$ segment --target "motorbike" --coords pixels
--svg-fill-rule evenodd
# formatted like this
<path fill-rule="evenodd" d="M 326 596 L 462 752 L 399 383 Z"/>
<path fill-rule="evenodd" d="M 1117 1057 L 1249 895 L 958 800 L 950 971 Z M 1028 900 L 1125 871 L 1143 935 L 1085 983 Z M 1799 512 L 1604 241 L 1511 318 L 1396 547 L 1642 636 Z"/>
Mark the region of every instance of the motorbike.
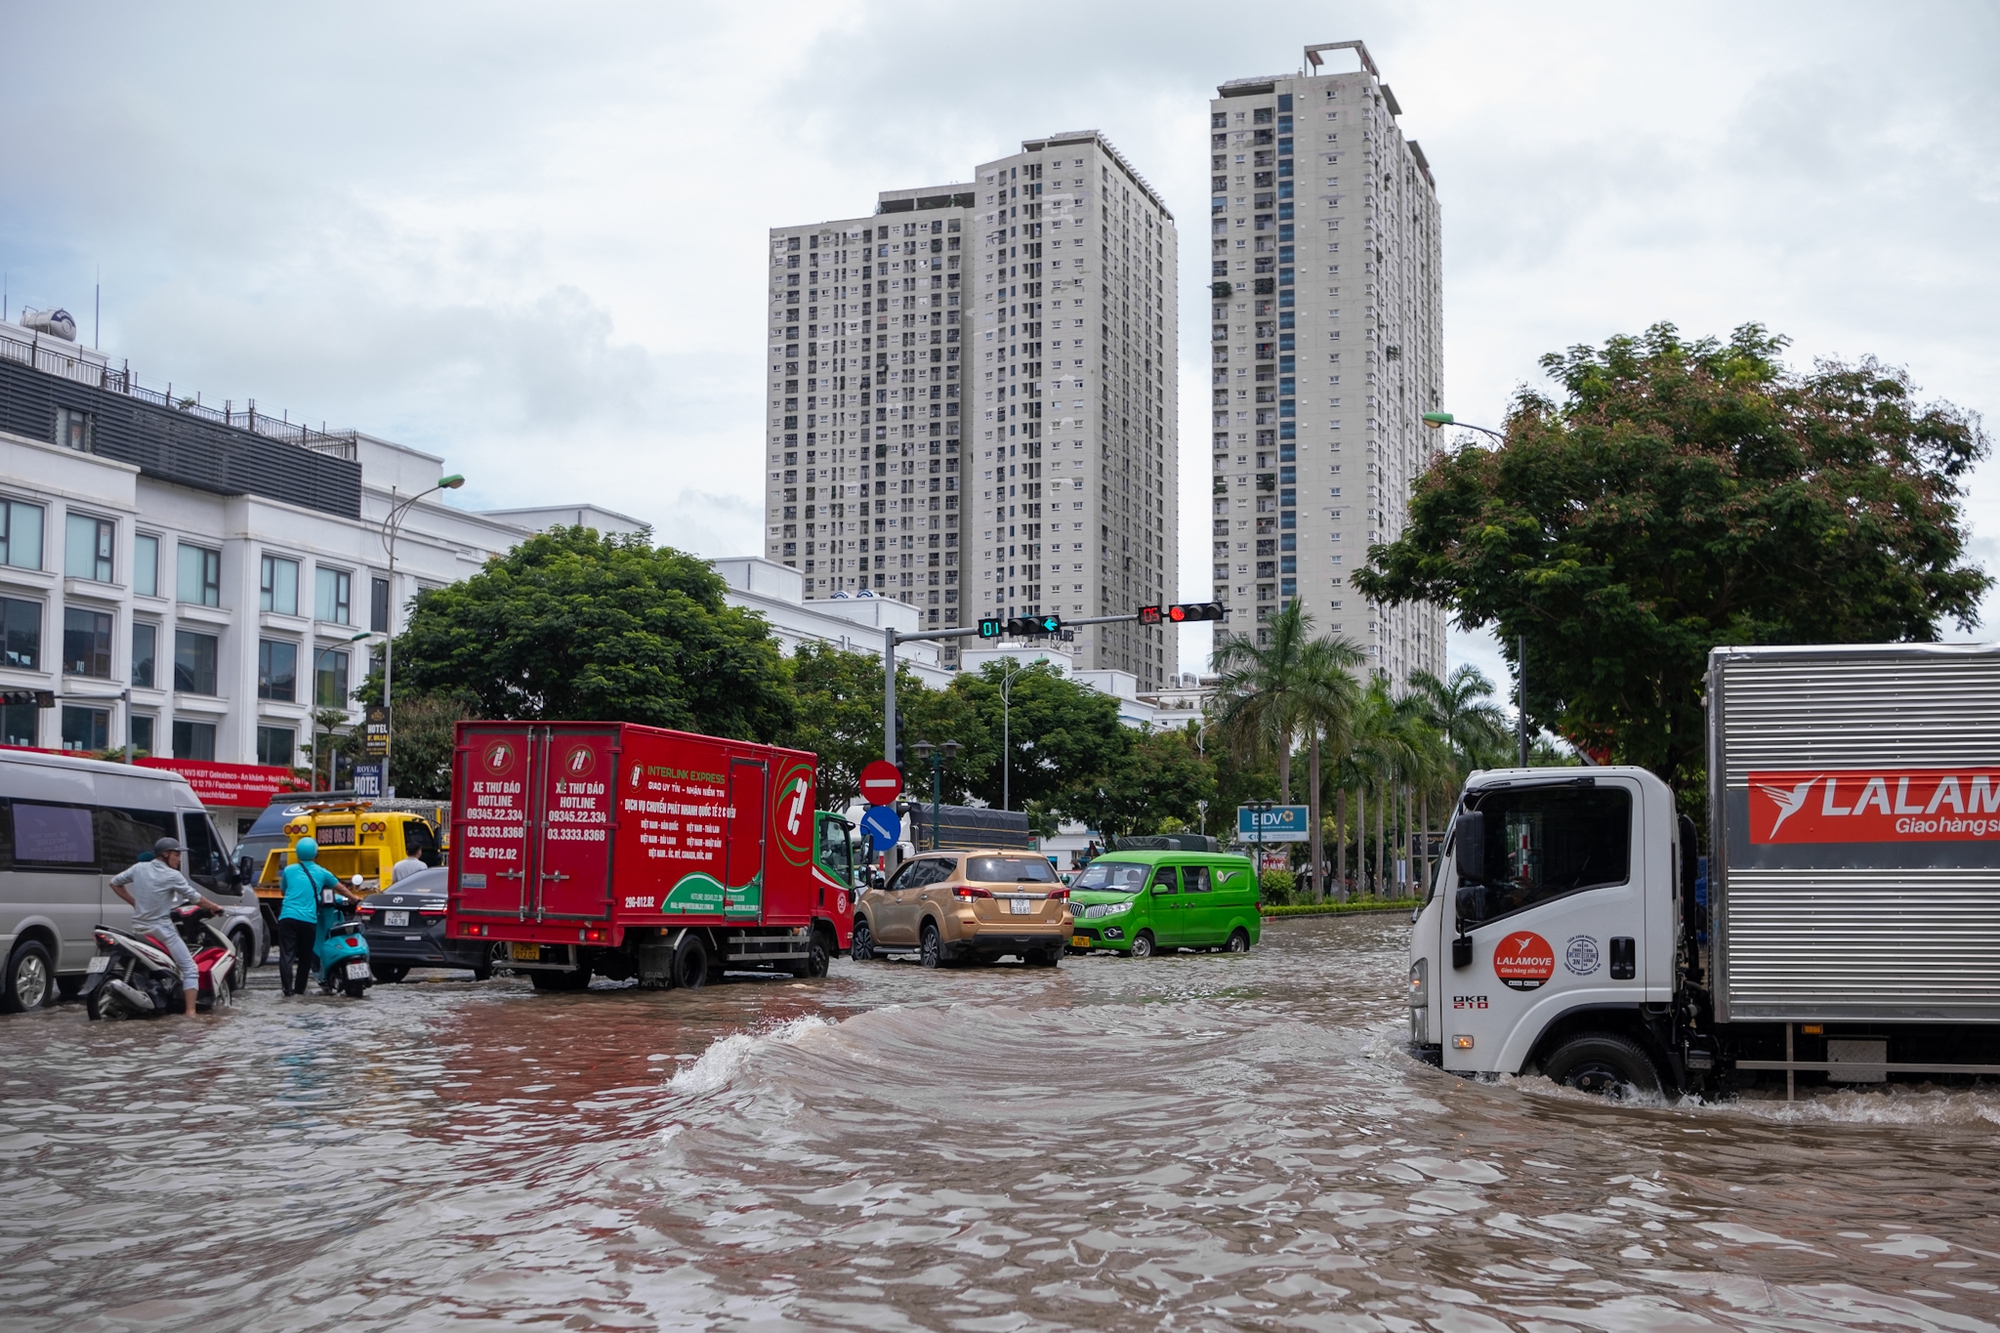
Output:
<path fill-rule="evenodd" d="M 354 901 L 331 886 L 320 889 L 315 933 L 314 956 L 318 978 L 324 993 L 342 992 L 350 998 L 359 999 L 374 980 L 369 960 L 369 949 L 359 919 L 353 916 Z M 357 873 L 350 882 L 358 895 L 362 885 L 362 878 Z"/>
<path fill-rule="evenodd" d="M 100 952 L 93 958 L 78 997 L 83 1000 L 92 1021 L 153 1017 L 184 1012 L 184 997 L 179 965 L 155 937 L 100 924 L 93 931 Z M 235 991 L 242 985 L 248 961 L 240 956 L 234 940 L 211 920 L 219 914 L 203 905 L 174 909 L 172 918 L 198 969 L 197 1011 L 231 1003 Z"/>

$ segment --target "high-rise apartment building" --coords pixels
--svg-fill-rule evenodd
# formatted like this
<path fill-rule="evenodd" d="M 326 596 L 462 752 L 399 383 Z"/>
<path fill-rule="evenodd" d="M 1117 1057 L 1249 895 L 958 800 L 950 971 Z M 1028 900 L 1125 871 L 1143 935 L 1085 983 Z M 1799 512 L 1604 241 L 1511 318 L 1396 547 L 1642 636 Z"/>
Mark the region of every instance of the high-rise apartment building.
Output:
<path fill-rule="evenodd" d="M 769 374 L 767 417 L 767 556 L 802 571 L 806 598 L 881 595 L 919 606 L 925 629 L 963 624 L 961 390 L 970 186 L 883 192 L 873 216 L 775 230 L 771 232 Z"/>
<path fill-rule="evenodd" d="M 1207 150 L 1211 179 L 1212 558 L 1214 597 L 1231 608 L 1226 633 L 1266 635 L 1266 622 L 1295 597 L 1303 600 L 1319 631 L 1339 633 L 1365 648 L 1372 667 L 1402 685 L 1412 670 L 1444 671 L 1445 618 L 1434 606 L 1375 608 L 1348 583 L 1372 543 L 1395 540 L 1404 526 L 1411 485 L 1426 465 L 1433 439 L 1420 418 L 1441 405 L 1441 222 L 1431 170 L 1416 140 L 1405 140 L 1396 122 L 1401 110 L 1361 41 L 1308 46 L 1300 73 L 1225 82 L 1211 103 Z M 1360 68 L 1338 74 L 1326 69 L 1328 52 L 1352 51 Z"/>
<path fill-rule="evenodd" d="M 809 598 L 870 592 L 916 603 L 927 626 L 969 625 L 982 616 L 1121 614 L 1177 592 L 1177 243 L 1172 212 L 1101 134 L 1082 132 L 1026 141 L 1018 153 L 980 165 L 972 185 L 883 193 L 873 217 L 772 231 L 767 555 L 802 570 Z M 1177 666 L 1171 627 L 1083 626 L 1063 645 L 1081 669 L 1124 669 L 1153 689 Z"/>

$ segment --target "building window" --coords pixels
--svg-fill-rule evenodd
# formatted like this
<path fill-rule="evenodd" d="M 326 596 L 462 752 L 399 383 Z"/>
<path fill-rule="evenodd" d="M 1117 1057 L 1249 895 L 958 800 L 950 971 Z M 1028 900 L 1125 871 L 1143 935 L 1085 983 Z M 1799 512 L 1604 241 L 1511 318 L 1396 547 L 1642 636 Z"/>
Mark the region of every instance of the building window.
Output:
<path fill-rule="evenodd" d="M 131 683 L 134 687 L 156 688 L 155 662 L 157 651 L 158 626 L 145 622 L 134 622 L 132 630 L 132 660 Z"/>
<path fill-rule="evenodd" d="M 326 651 L 318 654 L 315 660 L 315 704 L 322 708 L 344 708 L 348 701 L 349 654 L 345 651 Z"/>
<path fill-rule="evenodd" d="M 61 711 L 61 749 L 70 751 L 101 752 L 109 749 L 109 711 L 65 705 Z"/>
<path fill-rule="evenodd" d="M 66 517 L 65 576 L 105 583 L 113 583 L 115 524 L 110 520 L 72 513 Z"/>
<path fill-rule="evenodd" d="M 351 623 L 351 573 L 322 567 L 317 570 L 315 616 L 320 621 L 345 625 Z"/>
<path fill-rule="evenodd" d="M 296 733 L 291 727 L 261 726 L 257 728 L 257 763 L 265 765 L 289 768 L 293 766 L 296 752 Z"/>
<path fill-rule="evenodd" d="M 282 641 L 262 640 L 259 644 L 258 671 L 258 698 L 292 703 L 296 697 L 296 669 L 297 645 Z"/>
<path fill-rule="evenodd" d="M 260 561 L 260 610 L 296 616 L 298 603 L 298 577 L 299 565 L 297 561 L 265 554 Z"/>
<path fill-rule="evenodd" d="M 16 501 L 0 501 L 0 564 L 27 569 L 41 569 L 43 511 L 41 507 Z"/>
<path fill-rule="evenodd" d="M 0 706 L 0 745 L 33 747 L 37 745 L 38 707 L 32 703 Z"/>
<path fill-rule="evenodd" d="M 0 598 L 0 635 L 4 637 L 4 664 L 9 668 L 32 671 L 40 670 L 39 657 L 41 618 L 41 603 L 19 599 Z"/>
<path fill-rule="evenodd" d="M 93 444 L 93 420 L 91 414 L 74 409 L 58 407 L 56 411 L 56 441 L 59 446 L 82 452 L 91 452 Z"/>
<path fill-rule="evenodd" d="M 140 533 L 135 539 L 133 581 L 135 595 L 158 596 L 159 537 Z"/>
<path fill-rule="evenodd" d="M 213 761 L 215 757 L 215 724 L 178 720 L 172 726 L 173 759 Z"/>
<path fill-rule="evenodd" d="M 219 607 L 220 555 L 218 551 L 182 543 L 178 548 L 177 601 L 184 603 Z"/>
<path fill-rule="evenodd" d="M 134 715 L 128 719 L 128 741 L 136 752 L 149 756 L 154 754 L 155 718 L 149 715 Z"/>
<path fill-rule="evenodd" d="M 371 582 L 371 600 L 370 631 L 378 633 L 385 633 L 389 632 L 390 586 L 388 579 L 374 578 Z"/>
<path fill-rule="evenodd" d="M 111 655 L 112 615 L 71 606 L 64 610 L 63 673 L 69 675 L 108 679 L 111 675 Z"/>
<path fill-rule="evenodd" d="M 214 696 L 218 694 L 217 683 L 218 636 L 186 630 L 177 630 L 175 635 L 174 688 L 177 692 Z M 176 722 L 176 750 L 178 754 L 178 726 Z"/>

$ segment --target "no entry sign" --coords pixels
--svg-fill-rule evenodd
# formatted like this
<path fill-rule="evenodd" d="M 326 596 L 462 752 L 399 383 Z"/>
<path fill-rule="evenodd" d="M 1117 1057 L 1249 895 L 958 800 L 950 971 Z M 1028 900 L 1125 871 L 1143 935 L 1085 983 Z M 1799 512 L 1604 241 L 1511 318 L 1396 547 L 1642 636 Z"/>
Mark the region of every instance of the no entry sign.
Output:
<path fill-rule="evenodd" d="M 903 779 L 898 767 L 886 760 L 876 760 L 865 766 L 860 775 L 860 789 L 862 797 L 871 805 L 882 806 L 892 803 L 902 791 Z"/>

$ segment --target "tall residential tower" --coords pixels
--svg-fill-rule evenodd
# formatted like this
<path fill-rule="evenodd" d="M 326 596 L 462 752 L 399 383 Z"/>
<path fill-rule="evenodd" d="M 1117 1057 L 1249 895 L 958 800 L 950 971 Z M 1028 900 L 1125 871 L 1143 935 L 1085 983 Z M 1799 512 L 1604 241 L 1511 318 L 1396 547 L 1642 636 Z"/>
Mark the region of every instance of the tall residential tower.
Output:
<path fill-rule="evenodd" d="M 1411 484 L 1427 464 L 1432 440 L 1420 418 L 1441 405 L 1441 223 L 1432 173 L 1420 147 L 1396 126 L 1401 110 L 1361 41 L 1307 46 L 1301 73 L 1225 82 L 1211 103 L 1208 147 L 1211 187 L 1212 554 L 1214 597 L 1230 606 L 1227 633 L 1266 636 L 1265 622 L 1294 597 L 1302 599 L 1318 630 L 1343 635 L 1364 647 L 1372 667 L 1402 685 L 1412 670 L 1444 671 L 1445 619 L 1441 610 L 1424 605 L 1377 609 L 1359 597 L 1347 580 L 1373 543 L 1395 540 L 1404 526 Z M 1338 50 L 1359 57 L 1355 72 L 1329 73 L 1324 60 Z"/>
<path fill-rule="evenodd" d="M 801 570 L 808 598 L 871 593 L 917 604 L 928 628 L 970 624 L 983 616 L 1120 614 L 1177 593 L 1177 244 L 1172 215 L 1157 194 L 1102 135 L 1087 131 L 1025 141 L 1020 152 L 979 166 L 973 184 L 883 193 L 871 217 L 772 230 L 766 555 Z M 1171 627 L 1085 626 L 1066 644 L 1078 668 L 1127 670 L 1152 690 L 1177 666 Z"/>

